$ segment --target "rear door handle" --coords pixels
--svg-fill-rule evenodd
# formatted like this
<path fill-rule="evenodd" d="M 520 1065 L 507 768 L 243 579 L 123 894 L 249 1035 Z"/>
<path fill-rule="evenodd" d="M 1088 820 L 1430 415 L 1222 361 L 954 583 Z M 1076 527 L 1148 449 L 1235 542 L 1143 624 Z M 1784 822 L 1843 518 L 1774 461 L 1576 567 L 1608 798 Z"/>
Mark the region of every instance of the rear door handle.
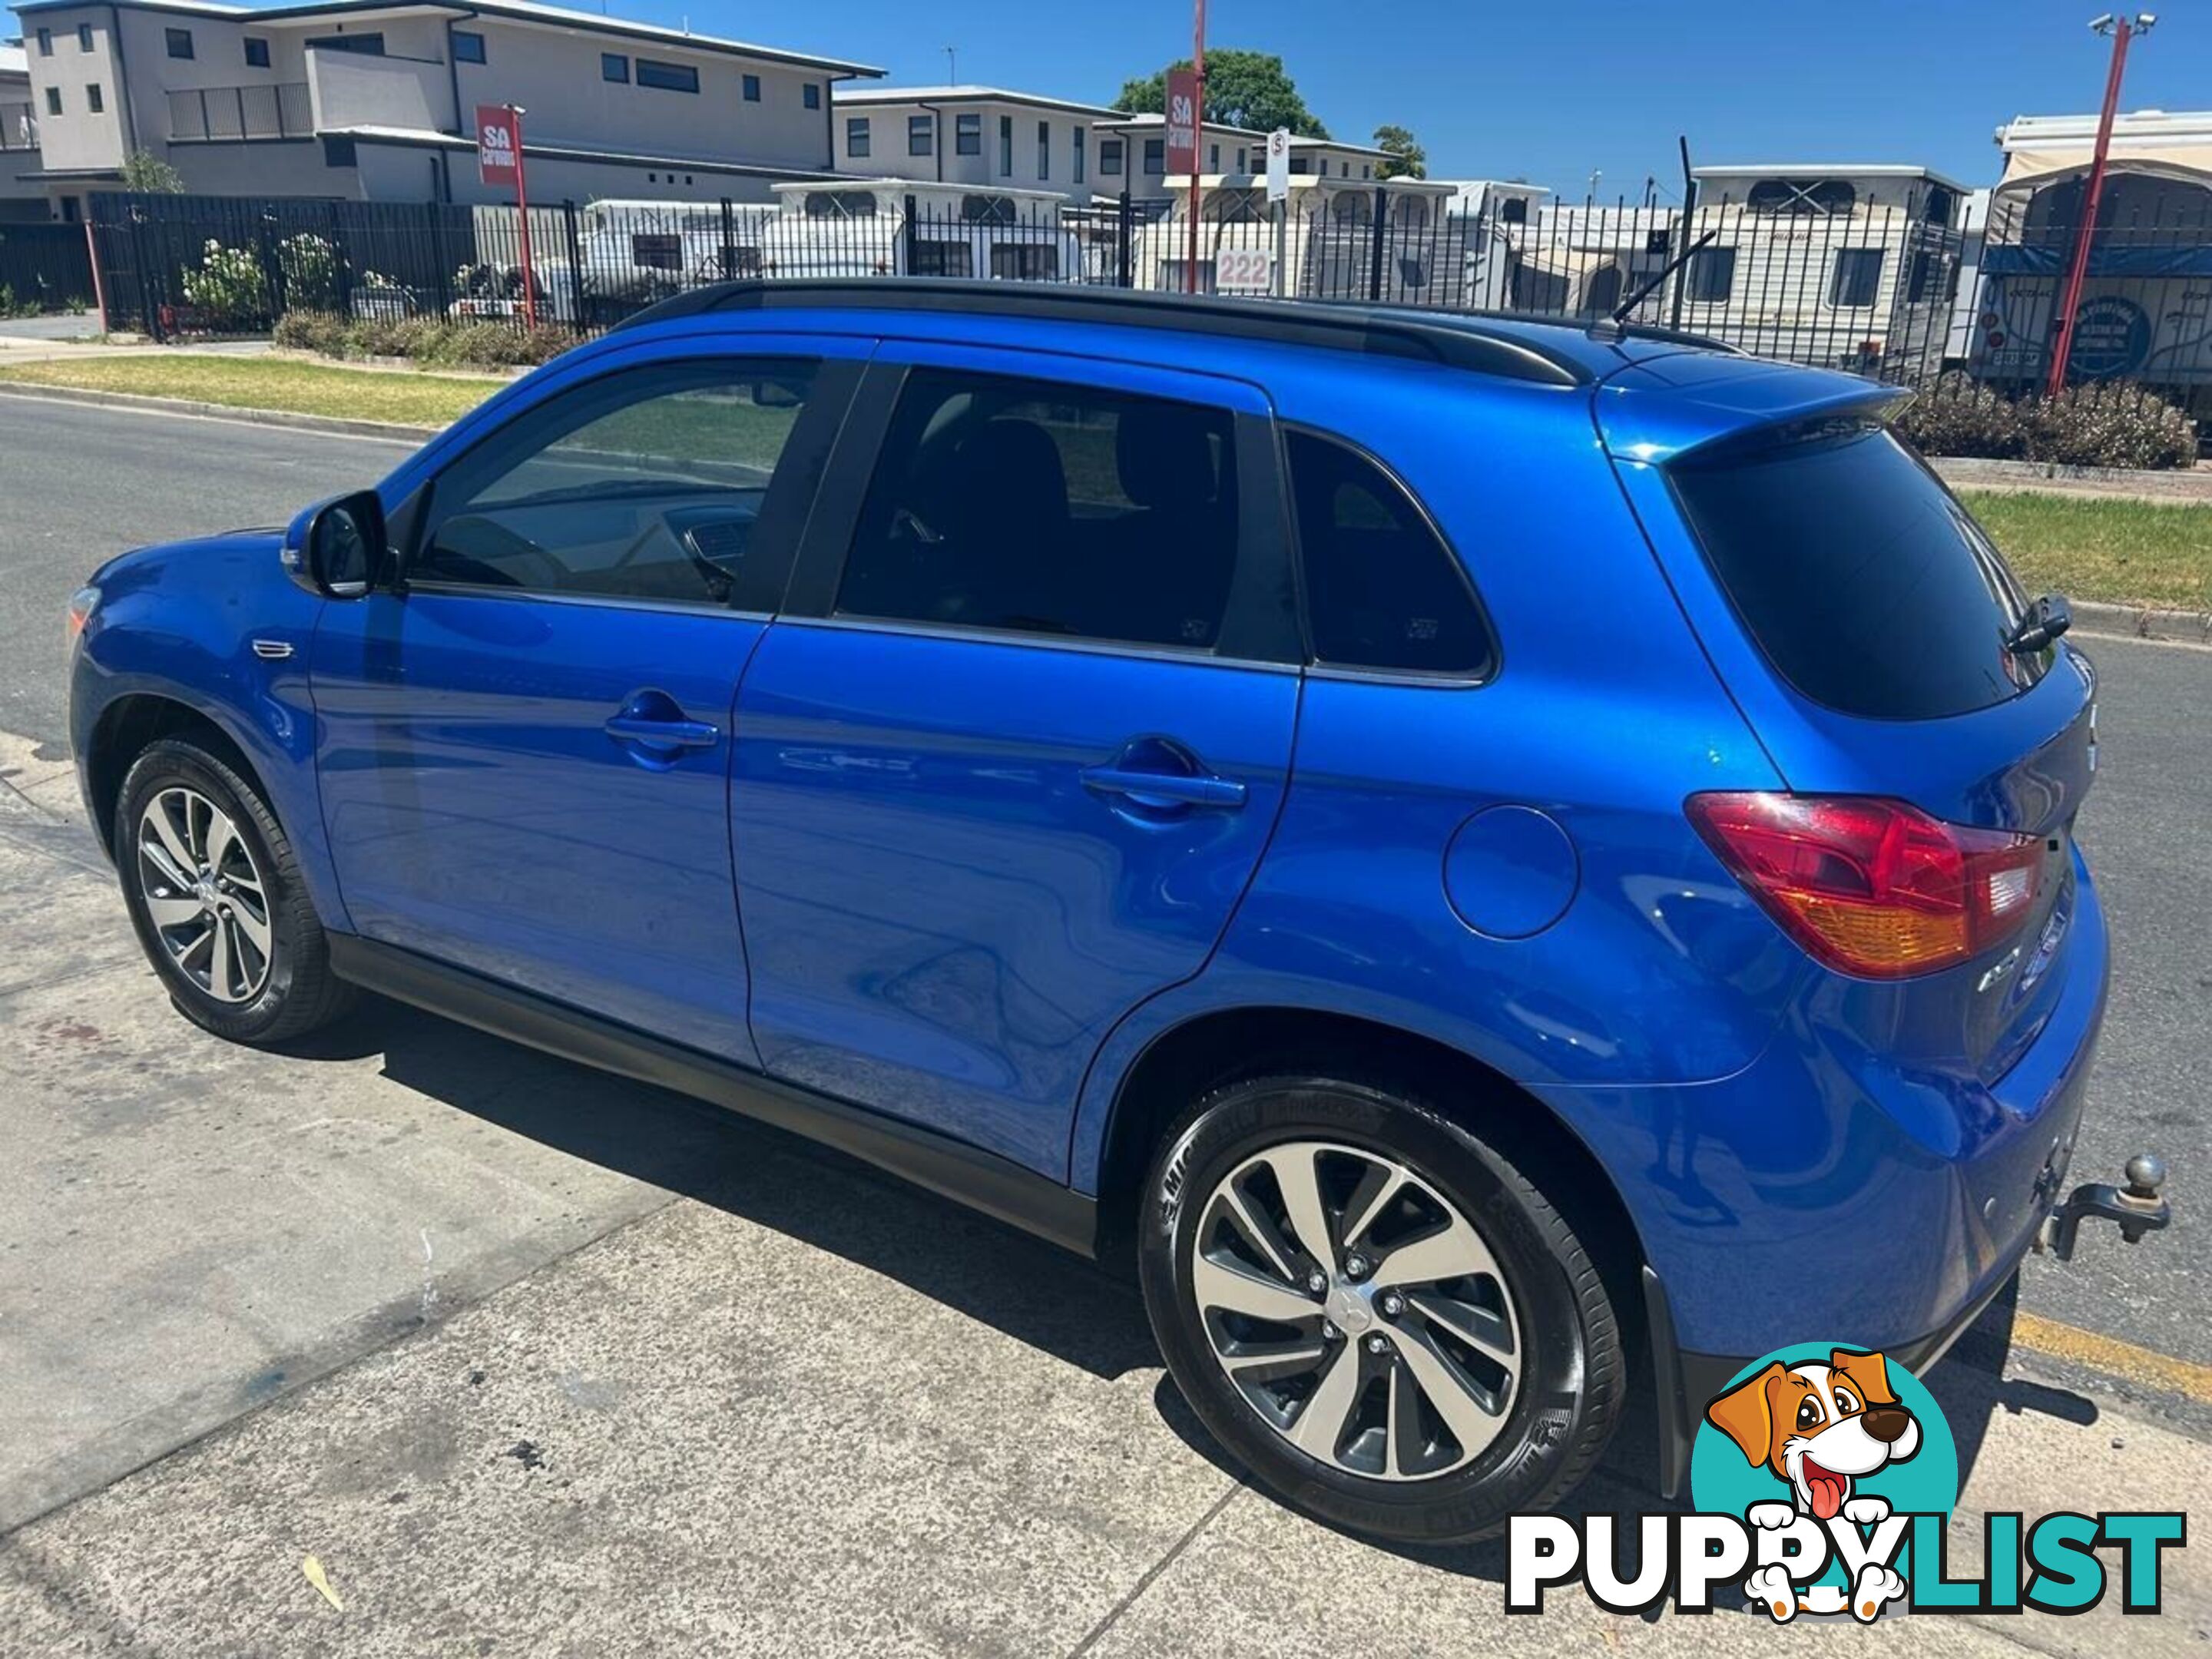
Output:
<path fill-rule="evenodd" d="M 694 748 L 711 746 L 719 740 L 720 732 L 714 725 L 684 719 L 663 720 L 624 714 L 608 719 L 604 728 L 608 735 L 617 741 L 640 743 L 664 747 Z"/>
<path fill-rule="evenodd" d="M 1085 768 L 1079 775 L 1085 787 L 1097 793 L 1127 797 L 1141 803 L 1165 803 L 1224 810 L 1240 810 L 1247 802 L 1248 790 L 1243 783 L 1207 774 L 1188 775 L 1109 766 Z"/>

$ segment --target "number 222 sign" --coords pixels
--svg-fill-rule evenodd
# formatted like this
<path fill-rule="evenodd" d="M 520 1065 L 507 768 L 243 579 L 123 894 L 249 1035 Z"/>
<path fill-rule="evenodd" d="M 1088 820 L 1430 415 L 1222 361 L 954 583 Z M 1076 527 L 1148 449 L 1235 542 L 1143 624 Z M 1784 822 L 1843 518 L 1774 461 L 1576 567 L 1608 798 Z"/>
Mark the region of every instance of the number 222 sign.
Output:
<path fill-rule="evenodd" d="M 1266 248 L 1233 248 L 1218 250 L 1215 258 L 1215 291 L 1224 294 L 1265 294 L 1273 291 L 1273 252 Z"/>

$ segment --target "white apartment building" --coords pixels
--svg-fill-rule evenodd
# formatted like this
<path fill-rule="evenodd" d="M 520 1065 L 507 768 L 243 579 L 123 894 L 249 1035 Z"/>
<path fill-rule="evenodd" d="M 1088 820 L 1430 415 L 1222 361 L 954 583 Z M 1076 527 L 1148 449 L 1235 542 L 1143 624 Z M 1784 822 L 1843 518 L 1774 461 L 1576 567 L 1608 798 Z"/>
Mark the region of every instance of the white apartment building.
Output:
<path fill-rule="evenodd" d="M 531 192 L 545 202 L 606 196 L 767 201 L 772 182 L 835 171 L 834 89 L 843 80 L 881 75 L 867 65 L 520 0 L 352 0 L 248 9 L 198 0 L 20 0 L 26 64 L 41 164 L 29 173 L 58 218 L 76 217 L 87 191 L 118 188 L 125 158 L 142 149 L 169 161 L 191 191 L 381 200 L 492 200 L 476 171 L 473 111 L 479 103 L 522 106 Z"/>
<path fill-rule="evenodd" d="M 1071 204 L 1087 204 L 1097 192 L 1113 193 L 1098 177 L 1095 128 L 1121 118 L 1106 107 L 992 87 L 969 85 L 904 88 L 843 84 L 836 89 L 836 158 L 838 169 L 858 176 L 1054 191 Z"/>
<path fill-rule="evenodd" d="M 1158 113 L 1114 115 L 1099 125 L 1100 194 L 1118 195 L 1123 188 L 1140 200 L 1169 195 L 1164 117 Z M 1382 149 L 1334 140 L 1293 137 L 1289 169 L 1291 175 L 1372 181 L 1389 157 Z M 1200 174 L 1226 176 L 1265 173 L 1267 133 L 1209 123 L 1202 126 L 1200 143 Z"/>

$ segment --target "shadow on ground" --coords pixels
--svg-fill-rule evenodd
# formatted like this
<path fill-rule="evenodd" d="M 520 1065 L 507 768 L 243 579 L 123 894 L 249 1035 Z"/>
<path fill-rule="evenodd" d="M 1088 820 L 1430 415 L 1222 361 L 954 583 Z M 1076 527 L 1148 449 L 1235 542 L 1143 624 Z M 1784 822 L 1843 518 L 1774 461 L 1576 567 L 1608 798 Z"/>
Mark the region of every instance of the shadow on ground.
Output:
<path fill-rule="evenodd" d="M 836 1152 L 678 1095 L 590 1070 L 400 1005 L 371 998 L 354 1018 L 291 1051 L 305 1060 L 350 1060 L 380 1054 L 386 1077 L 506 1131 L 774 1230 L 871 1270 L 1096 1376 L 1110 1379 L 1161 1363 L 1134 1283 Z M 2001 1417 L 2033 1411 L 2085 1427 L 2097 1421 L 2097 1407 L 2079 1394 L 2001 1374 L 2013 1322 L 2015 1283 L 1926 1380 L 1944 1411 L 1958 1447 L 1962 1488 L 1971 1478 L 1990 1430 Z M 1632 1412 L 1594 1475 L 1558 1510 L 1570 1517 L 1685 1510 L 1656 1493 L 1656 1425 L 1640 1355 L 1632 1370 Z M 1163 1375 L 1154 1398 L 1164 1425 L 1234 1480 L 1245 1478 Z M 1404 1558 L 1472 1578 L 1502 1583 L 1505 1563 L 1499 1542 L 1446 1549 L 1395 1548 Z"/>

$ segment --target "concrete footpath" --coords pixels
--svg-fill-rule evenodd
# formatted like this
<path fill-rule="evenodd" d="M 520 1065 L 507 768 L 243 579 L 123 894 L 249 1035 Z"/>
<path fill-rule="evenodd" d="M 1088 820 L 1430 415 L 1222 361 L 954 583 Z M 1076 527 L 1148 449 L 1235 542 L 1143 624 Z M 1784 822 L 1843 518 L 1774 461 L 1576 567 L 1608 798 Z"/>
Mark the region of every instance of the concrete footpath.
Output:
<path fill-rule="evenodd" d="M 215 1043 L 170 1012 L 143 965 L 57 757 L 0 742 L 0 1069 L 8 1080 L 9 1155 L 0 1165 L 0 1654 L 392 1655 L 1599 1653 L 1768 1654 L 1777 1642 L 1936 1654 L 2201 1655 L 2212 1626 L 2212 1556 L 2170 1553 L 2162 1618 L 1896 1619 L 1872 1634 L 1803 1626 L 1778 1636 L 1763 1615 L 1625 1619 L 1564 1593 L 1540 1620 L 1504 1617 L 1497 1548 L 1400 1553 L 1329 1531 L 1243 1485 L 1165 1383 L 1133 1291 L 1022 1237 L 787 1138 L 407 1012 L 379 1006 L 323 1047 L 279 1057 Z M 1976 1561 L 1983 1510 L 2200 1506 L 2212 1498 L 2212 1446 L 2178 1413 L 2020 1355 L 2002 1375 L 1954 1359 L 1930 1376 L 1971 1470 L 1952 1534 L 1955 1573 Z M 1580 1501 L 1606 1511 L 1648 1510 L 1649 1436 L 1630 1431 Z"/>

